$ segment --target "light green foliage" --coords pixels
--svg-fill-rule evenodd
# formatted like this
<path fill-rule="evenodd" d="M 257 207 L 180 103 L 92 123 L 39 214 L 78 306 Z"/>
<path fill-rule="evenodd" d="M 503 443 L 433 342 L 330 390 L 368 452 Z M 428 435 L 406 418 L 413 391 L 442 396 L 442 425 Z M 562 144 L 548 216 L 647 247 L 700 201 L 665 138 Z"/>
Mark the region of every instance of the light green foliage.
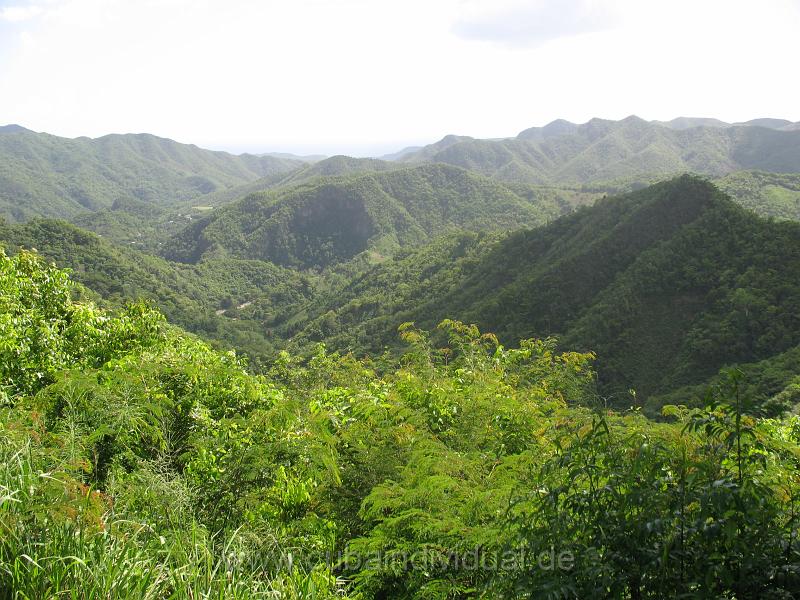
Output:
<path fill-rule="evenodd" d="M 330 535 L 317 526 L 274 528 L 252 513 L 274 514 L 270 507 L 287 506 L 286 494 L 282 489 L 301 452 L 290 450 L 295 445 L 289 432 L 275 436 L 280 426 L 268 427 L 272 419 L 290 429 L 297 416 L 276 405 L 282 393 L 266 381 L 247 374 L 235 355 L 215 353 L 202 343 L 165 327 L 159 314 L 137 306 L 116 317 L 70 299 L 70 285 L 65 273 L 43 265 L 34 255 L 22 253 L 11 259 L 1 255 L 5 353 L 2 380 L 7 397 L 0 420 L 0 449 L 3 453 L 0 507 L 0 589 L 5 594 L 41 597 L 68 595 L 87 598 L 117 598 L 178 596 L 269 597 L 279 592 L 291 597 L 330 597 L 338 585 L 323 565 L 303 571 L 305 565 L 282 567 L 268 563 L 268 550 L 283 561 L 295 535 L 310 547 L 326 548 Z M 30 342 L 42 331 L 48 335 L 43 341 Z M 252 431 L 247 420 L 266 425 Z M 254 518 L 253 529 L 242 529 Z"/>
<path fill-rule="evenodd" d="M 10 251 L 22 248 L 35 248 L 41 255 L 63 267 L 70 268 L 75 279 L 113 305 L 120 305 L 129 300 L 144 300 L 158 307 L 173 323 L 230 347 L 234 346 L 255 359 L 271 353 L 274 346 L 267 329 L 278 312 L 288 305 L 301 304 L 312 288 L 312 278 L 268 263 L 234 259 L 211 260 L 195 265 L 177 264 L 124 247 L 115 246 L 95 235 L 63 222 L 37 219 L 25 224 L 11 225 L 0 223 L 0 240 Z M 248 303 L 247 310 L 237 308 Z"/>
<path fill-rule="evenodd" d="M 152 345 L 162 336 L 163 317 L 141 305 L 130 305 L 118 317 L 109 317 L 90 305 L 74 304 L 70 301 L 71 286 L 66 273 L 53 267 L 43 268 L 35 255 L 23 252 L 9 259 L 0 249 L 0 371 L 6 397 L 34 393 L 53 381 L 58 372 L 73 366 L 90 367 L 99 366 L 116 357 L 124 350 Z"/>
<path fill-rule="evenodd" d="M 774 217 L 780 219 L 800 220 L 800 175 L 792 174 L 771 173 L 760 171 L 744 171 L 730 174 L 716 181 L 716 185 L 743 206 L 763 216 Z"/>

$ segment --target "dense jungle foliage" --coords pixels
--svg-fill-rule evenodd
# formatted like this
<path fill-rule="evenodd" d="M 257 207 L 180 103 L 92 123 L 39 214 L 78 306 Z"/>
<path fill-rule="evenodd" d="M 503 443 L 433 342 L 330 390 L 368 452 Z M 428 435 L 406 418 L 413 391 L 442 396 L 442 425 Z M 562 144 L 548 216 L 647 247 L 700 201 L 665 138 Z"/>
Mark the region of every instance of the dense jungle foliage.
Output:
<path fill-rule="evenodd" d="M 444 342 L 408 323 L 399 328 L 406 353 L 364 361 L 318 349 L 305 361 L 283 352 L 264 375 L 251 375 L 234 352 L 222 353 L 165 322 L 159 312 L 139 303 L 111 312 L 72 298 L 81 295 L 67 275 L 24 250 L 12 257 L 0 253 L 0 596 L 7 598 L 334 598 L 432 598 L 697 597 L 786 598 L 800 593 L 797 517 L 800 486 L 800 421 L 794 415 L 763 420 L 746 414 L 752 400 L 742 371 L 732 370 L 708 392 L 704 408 L 664 407 L 662 422 L 649 421 L 636 410 L 609 412 L 598 399 L 592 353 L 559 352 L 553 339 L 528 339 L 509 349 L 475 327 L 444 319 L 435 330 Z"/>

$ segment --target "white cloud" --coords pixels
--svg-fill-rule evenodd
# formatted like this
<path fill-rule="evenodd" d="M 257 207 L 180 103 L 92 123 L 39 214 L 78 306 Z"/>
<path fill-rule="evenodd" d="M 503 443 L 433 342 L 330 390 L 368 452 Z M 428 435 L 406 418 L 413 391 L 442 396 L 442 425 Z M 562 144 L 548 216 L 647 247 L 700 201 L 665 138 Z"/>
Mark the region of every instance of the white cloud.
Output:
<path fill-rule="evenodd" d="M 795 76 L 795 57 L 800 55 L 800 20 L 794 0 L 766 0 L 758 4 L 742 0 L 671 1 L 609 0 L 591 10 L 618 18 L 613 28 L 595 31 L 605 18 L 554 19 L 537 39 L 551 38 L 538 46 L 518 43 L 531 33 L 502 11 L 542 8 L 541 2 L 503 2 L 500 10 L 487 3 L 417 0 L 224 0 L 41 0 L 35 4 L 44 11 L 35 18 L 0 25 L 0 120 L 69 137 L 141 130 L 201 145 L 239 150 L 372 153 L 436 139 L 448 133 L 492 137 L 516 134 L 519 130 L 560 117 L 582 122 L 594 116 L 618 119 L 632 113 L 651 119 L 668 119 L 680 115 L 714 116 L 730 121 L 770 115 L 800 121 L 800 82 Z M 453 31 L 469 20 L 494 24 L 493 39 L 510 43 L 474 43 Z M 577 11 L 584 3 L 568 0 L 567 4 Z"/>
<path fill-rule="evenodd" d="M 18 23 L 30 20 L 40 16 L 45 12 L 41 6 L 33 5 L 27 5 L 25 6 L 12 6 L 0 7 L 0 21 L 4 21 L 10 23 Z"/>
<path fill-rule="evenodd" d="M 456 22 L 453 29 L 456 34 L 468 40 L 488 41 L 506 45 L 536 46 L 551 40 L 581 34 L 607 30 L 617 22 L 618 18 L 609 3 L 602 4 L 592 0 L 464 0 L 462 9 L 463 14 Z"/>

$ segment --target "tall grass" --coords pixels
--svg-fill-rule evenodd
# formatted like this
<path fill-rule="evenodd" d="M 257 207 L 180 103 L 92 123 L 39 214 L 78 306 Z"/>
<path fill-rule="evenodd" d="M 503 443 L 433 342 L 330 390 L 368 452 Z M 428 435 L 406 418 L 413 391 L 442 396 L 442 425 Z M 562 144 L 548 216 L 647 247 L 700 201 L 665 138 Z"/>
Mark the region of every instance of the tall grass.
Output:
<path fill-rule="evenodd" d="M 274 574 L 249 572 L 224 559 L 236 541 L 237 532 L 230 533 L 224 540 L 215 539 L 197 525 L 168 539 L 146 525 L 117 518 L 105 499 L 70 479 L 68 474 L 48 472 L 42 468 L 45 461 L 29 439 L 17 444 L 0 429 L 0 599 L 37 600 L 46 598 L 83 599 L 174 599 L 329 598 L 336 595 L 337 583 L 324 568 L 306 572 L 297 568 Z"/>

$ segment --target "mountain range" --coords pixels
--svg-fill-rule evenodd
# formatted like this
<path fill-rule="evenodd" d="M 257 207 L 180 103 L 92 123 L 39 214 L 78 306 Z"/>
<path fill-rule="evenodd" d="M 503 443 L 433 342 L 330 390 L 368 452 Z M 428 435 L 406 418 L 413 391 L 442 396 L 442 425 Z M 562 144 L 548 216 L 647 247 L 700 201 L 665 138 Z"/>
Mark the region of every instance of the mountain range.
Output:
<path fill-rule="evenodd" d="M 540 128 L 526 129 L 513 139 L 483 140 L 460 136 L 447 136 L 438 142 L 401 157 L 404 162 L 441 162 L 469 169 L 502 181 L 552 185 L 628 181 L 646 181 L 654 176 L 666 176 L 689 171 L 711 176 L 721 176 L 737 170 L 762 170 L 776 172 L 800 172 L 800 132 L 788 121 L 782 129 L 764 127 L 763 123 L 776 124 L 776 120 L 760 120 L 740 125 L 709 125 L 703 120 L 699 126 L 689 126 L 690 120 L 678 120 L 671 126 L 650 122 L 632 116 L 620 121 L 593 119 L 581 126 L 560 119 Z"/>

